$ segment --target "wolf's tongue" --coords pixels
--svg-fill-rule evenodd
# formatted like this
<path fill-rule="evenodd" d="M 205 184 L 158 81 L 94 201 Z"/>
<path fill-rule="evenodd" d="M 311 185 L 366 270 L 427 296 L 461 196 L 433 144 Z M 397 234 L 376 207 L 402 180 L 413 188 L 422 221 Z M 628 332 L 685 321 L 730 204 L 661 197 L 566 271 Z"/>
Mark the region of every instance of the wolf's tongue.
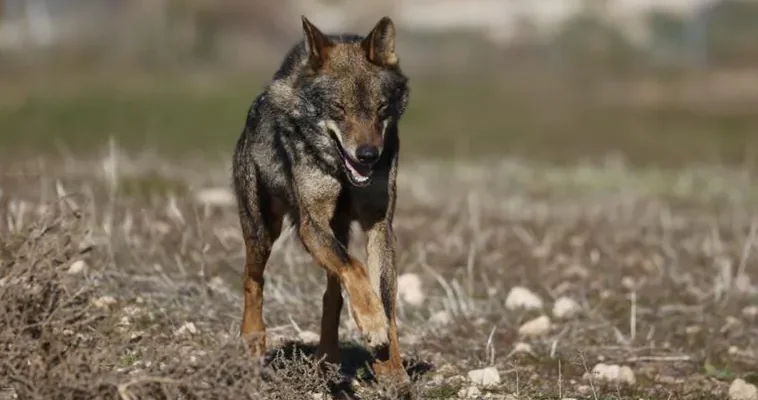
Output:
<path fill-rule="evenodd" d="M 353 177 L 354 178 L 359 181 L 364 181 L 368 179 L 369 178 L 369 174 L 360 172 L 357 168 L 355 168 L 349 160 L 345 159 L 345 164 L 351 173 Z"/>

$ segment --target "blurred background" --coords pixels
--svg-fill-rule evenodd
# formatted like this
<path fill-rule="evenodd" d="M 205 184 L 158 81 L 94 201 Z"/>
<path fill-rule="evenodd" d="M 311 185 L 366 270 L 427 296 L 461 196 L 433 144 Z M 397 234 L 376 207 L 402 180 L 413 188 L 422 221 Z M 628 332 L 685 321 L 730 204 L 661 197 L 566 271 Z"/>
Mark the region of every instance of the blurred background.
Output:
<path fill-rule="evenodd" d="M 0 156 L 9 157 L 47 153 L 83 154 L 100 148 L 112 137 L 129 152 L 156 151 L 167 156 L 228 157 L 241 130 L 249 104 L 270 77 L 289 47 L 301 37 L 301 13 L 326 32 L 349 31 L 366 34 L 383 14 L 393 17 L 398 29 L 398 50 L 403 68 L 412 80 L 411 106 L 401 126 L 404 159 L 420 156 L 453 159 L 518 157 L 553 163 L 573 163 L 579 160 L 620 160 L 633 165 L 678 166 L 694 163 L 714 163 L 754 169 L 758 161 L 758 1 L 748 0 L 329 0 L 0 0 Z"/>

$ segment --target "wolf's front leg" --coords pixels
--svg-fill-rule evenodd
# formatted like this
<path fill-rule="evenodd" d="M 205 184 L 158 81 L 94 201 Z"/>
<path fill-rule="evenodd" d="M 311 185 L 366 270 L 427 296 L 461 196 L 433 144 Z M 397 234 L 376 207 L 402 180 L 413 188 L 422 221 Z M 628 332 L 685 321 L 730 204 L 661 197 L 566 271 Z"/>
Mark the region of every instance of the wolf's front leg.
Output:
<path fill-rule="evenodd" d="M 367 229 L 367 262 L 371 281 L 373 288 L 381 297 L 386 317 L 389 322 L 389 344 L 378 349 L 373 367 L 376 374 L 382 376 L 391 376 L 407 380 L 408 376 L 403 366 L 399 348 L 396 317 L 397 277 L 395 250 L 395 238 L 390 221 L 384 220 L 375 223 Z"/>
<path fill-rule="evenodd" d="M 372 288 L 366 268 L 363 264 L 348 253 L 346 249 L 329 230 L 328 223 L 320 223 L 309 216 L 302 216 L 300 222 L 299 233 L 305 247 L 322 266 L 339 278 L 349 297 L 351 310 L 356 323 L 370 348 L 375 349 L 388 344 L 388 324 L 381 301 Z"/>

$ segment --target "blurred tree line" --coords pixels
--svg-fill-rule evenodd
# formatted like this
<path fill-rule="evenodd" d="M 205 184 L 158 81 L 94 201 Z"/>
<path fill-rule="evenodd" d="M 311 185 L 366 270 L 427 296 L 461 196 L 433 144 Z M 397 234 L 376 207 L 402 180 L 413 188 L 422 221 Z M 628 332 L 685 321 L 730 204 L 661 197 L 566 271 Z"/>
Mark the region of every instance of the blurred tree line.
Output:
<path fill-rule="evenodd" d="M 168 64 L 190 64 L 259 65 L 268 68 L 277 62 L 283 49 L 299 38 L 299 18 L 292 18 L 303 12 L 290 0 L 111 0 L 108 7 L 93 7 L 93 0 L 64 0 L 69 3 L 82 5 L 61 14 L 66 23 L 59 36 L 76 38 L 68 41 L 60 40 L 49 52 L 66 55 L 71 61 L 92 62 L 112 59 L 121 64 L 132 61 L 149 66 Z M 538 61 L 574 67 L 578 70 L 603 69 L 611 73 L 623 73 L 643 67 L 690 67 L 755 66 L 758 60 L 758 2 L 749 0 L 723 0 L 685 16 L 657 11 L 650 12 L 642 21 L 647 38 L 641 42 L 632 40 L 620 23 L 604 15 L 601 6 L 588 7 L 587 12 L 567 20 L 548 38 L 530 39 L 528 29 L 524 29 L 521 42 L 498 45 L 469 32 L 465 34 L 408 32 L 405 36 L 406 59 L 421 65 L 444 69 L 447 62 L 445 47 L 467 46 L 466 65 L 482 65 L 475 58 L 480 55 L 495 68 L 509 57 L 514 49 L 531 54 Z M 2 15 L 15 0 L 0 0 L 0 26 L 12 23 Z M 426 51 L 432 44 L 443 51 Z M 59 4 L 54 0 L 35 0 Z M 8 50 L 0 47 L 0 56 Z"/>

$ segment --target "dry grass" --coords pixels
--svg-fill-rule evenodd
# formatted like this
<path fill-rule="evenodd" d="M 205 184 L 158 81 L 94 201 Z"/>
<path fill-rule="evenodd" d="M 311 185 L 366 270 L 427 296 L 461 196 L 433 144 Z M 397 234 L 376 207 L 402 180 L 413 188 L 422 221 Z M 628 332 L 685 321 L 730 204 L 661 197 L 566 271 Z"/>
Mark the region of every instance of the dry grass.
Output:
<path fill-rule="evenodd" d="M 745 311 L 758 300 L 758 264 L 755 257 L 758 214 L 754 181 L 737 171 L 708 168 L 673 171 L 631 171 L 619 165 L 550 168 L 513 161 L 495 165 L 457 165 L 403 162 L 396 226 L 399 242 L 399 272 L 419 274 L 426 299 L 420 307 L 400 302 L 401 345 L 409 369 L 414 376 L 413 391 L 420 399 L 456 399 L 469 370 L 494 365 L 502 378 L 501 384 L 481 390 L 484 398 L 665 398 L 690 399 L 723 398 L 732 378 L 755 379 L 758 368 L 758 317 Z M 69 160 L 19 163 L 3 162 L 0 194 L 0 399 L 228 399 L 301 399 L 325 392 L 336 383 L 352 387 L 360 399 L 398 398 L 393 388 L 373 384 L 363 364 L 369 360 L 347 312 L 342 317 L 343 369 L 318 376 L 312 344 L 299 341 L 301 330 L 318 332 L 324 276 L 289 232 L 277 244 L 267 272 L 264 313 L 272 345 L 267 364 L 260 366 L 245 357 L 237 337 L 241 303 L 239 286 L 243 254 L 234 205 L 202 205 L 193 195 L 207 187 L 229 187 L 228 166 L 197 162 L 179 166 L 152 159 L 120 160 L 113 151 L 101 161 Z M 518 327 L 539 314 L 550 315 L 555 298 L 570 295 L 583 307 L 580 313 L 567 321 L 554 320 L 549 332 L 535 338 L 519 338 Z M 599 362 L 631 366 L 636 375 L 636 385 L 619 385 L 587 380 L 582 376 Z M 505 298 L 513 286 L 526 286 L 544 299 L 544 310 L 512 311 L 505 308 Z M 533 353 L 511 353 L 517 342 L 529 342 Z M 357 231 L 352 247 L 363 258 L 363 239 Z M 70 266 L 84 260 L 88 268 L 75 274 Z"/>

